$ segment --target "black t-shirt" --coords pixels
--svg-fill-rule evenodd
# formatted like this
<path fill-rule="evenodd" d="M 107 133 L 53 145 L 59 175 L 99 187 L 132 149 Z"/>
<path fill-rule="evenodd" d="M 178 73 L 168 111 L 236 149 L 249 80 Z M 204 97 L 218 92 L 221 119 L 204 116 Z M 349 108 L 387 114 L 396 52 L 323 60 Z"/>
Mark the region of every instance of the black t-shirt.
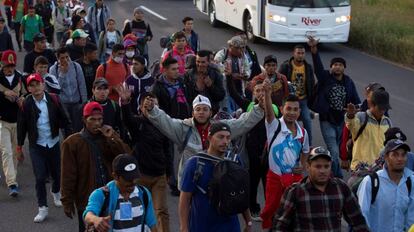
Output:
<path fill-rule="evenodd" d="M 344 118 L 344 109 L 346 106 L 346 94 L 347 96 L 346 90 L 343 79 L 342 81 L 338 81 L 333 85 L 331 87 L 327 92 L 326 96 L 328 100 L 329 106 L 329 111 L 327 115 L 325 116 L 327 121 L 336 125 L 340 125 L 343 122 Z"/>
<path fill-rule="evenodd" d="M 36 58 L 40 56 L 42 56 L 46 57 L 49 63 L 49 67 L 53 65 L 56 61 L 56 57 L 52 50 L 50 49 L 45 49 L 43 52 L 39 53 L 34 51 L 34 50 L 25 55 L 24 61 L 24 65 L 23 72 L 28 73 L 30 74 L 34 72 L 34 63 Z"/>
<path fill-rule="evenodd" d="M 98 60 L 92 62 L 88 64 L 84 63 L 83 59 L 79 59 L 75 61 L 78 63 L 79 63 L 82 68 L 82 70 L 84 75 L 87 91 L 87 95 L 89 100 L 92 96 L 92 90 L 94 79 L 95 81 L 96 71 L 97 69 L 100 64 Z"/>

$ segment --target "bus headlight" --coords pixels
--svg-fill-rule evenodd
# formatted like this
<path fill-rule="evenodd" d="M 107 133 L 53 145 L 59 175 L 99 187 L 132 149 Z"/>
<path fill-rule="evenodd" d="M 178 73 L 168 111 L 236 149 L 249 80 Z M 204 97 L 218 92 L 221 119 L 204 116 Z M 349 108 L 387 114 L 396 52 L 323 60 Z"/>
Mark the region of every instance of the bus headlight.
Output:
<path fill-rule="evenodd" d="M 282 24 L 286 24 L 287 20 L 286 17 L 275 14 L 270 14 L 269 17 L 269 19 L 273 20 L 274 22 Z"/>
<path fill-rule="evenodd" d="M 351 18 L 351 16 L 347 16 L 343 15 L 343 16 L 336 17 L 336 23 L 339 24 L 349 22 Z"/>

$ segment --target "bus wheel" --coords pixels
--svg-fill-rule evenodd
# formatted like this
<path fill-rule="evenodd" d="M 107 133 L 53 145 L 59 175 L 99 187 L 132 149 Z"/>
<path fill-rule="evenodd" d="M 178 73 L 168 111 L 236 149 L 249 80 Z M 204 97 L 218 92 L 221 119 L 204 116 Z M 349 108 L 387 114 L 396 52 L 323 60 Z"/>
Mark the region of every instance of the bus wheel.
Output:
<path fill-rule="evenodd" d="M 255 36 L 253 32 L 253 28 L 251 22 L 251 17 L 249 13 L 246 13 L 245 18 L 244 16 L 244 21 L 243 26 L 244 24 L 244 30 L 246 34 L 248 40 L 253 43 L 258 43 L 259 38 Z"/>
<path fill-rule="evenodd" d="M 215 5 L 213 1 L 210 1 L 209 8 L 209 20 L 210 24 L 214 27 L 218 27 L 219 26 L 219 22 L 216 18 L 216 10 Z"/>

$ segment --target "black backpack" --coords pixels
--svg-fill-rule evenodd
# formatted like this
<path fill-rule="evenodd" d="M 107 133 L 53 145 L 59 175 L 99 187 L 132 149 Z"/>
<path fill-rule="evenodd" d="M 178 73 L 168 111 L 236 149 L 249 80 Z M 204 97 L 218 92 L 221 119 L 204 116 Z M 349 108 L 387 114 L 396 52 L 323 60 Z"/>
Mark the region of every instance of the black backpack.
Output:
<path fill-rule="evenodd" d="M 242 167 L 239 163 L 233 160 L 221 159 L 202 153 L 198 153 L 195 157 L 197 157 L 197 165 L 193 180 L 196 184 L 197 188 L 203 193 L 208 195 L 210 202 L 216 209 L 219 215 L 228 216 L 235 215 L 243 212 L 249 208 L 249 174 L 247 170 Z M 208 190 L 206 191 L 197 184 L 198 180 L 203 175 L 203 168 L 205 164 L 205 161 L 215 162 L 212 179 L 208 182 Z"/>

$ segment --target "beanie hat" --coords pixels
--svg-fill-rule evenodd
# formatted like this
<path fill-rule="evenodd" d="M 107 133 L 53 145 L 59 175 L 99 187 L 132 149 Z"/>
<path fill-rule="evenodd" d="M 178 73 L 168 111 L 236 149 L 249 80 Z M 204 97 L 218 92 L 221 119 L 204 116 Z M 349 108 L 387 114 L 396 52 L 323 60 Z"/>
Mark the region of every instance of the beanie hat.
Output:
<path fill-rule="evenodd" d="M 330 66 L 331 68 L 333 64 L 337 63 L 341 63 L 345 66 L 343 67 L 346 68 L 346 63 L 345 59 L 344 59 L 341 57 L 335 57 L 333 59 L 332 57 L 330 64 Z"/>

